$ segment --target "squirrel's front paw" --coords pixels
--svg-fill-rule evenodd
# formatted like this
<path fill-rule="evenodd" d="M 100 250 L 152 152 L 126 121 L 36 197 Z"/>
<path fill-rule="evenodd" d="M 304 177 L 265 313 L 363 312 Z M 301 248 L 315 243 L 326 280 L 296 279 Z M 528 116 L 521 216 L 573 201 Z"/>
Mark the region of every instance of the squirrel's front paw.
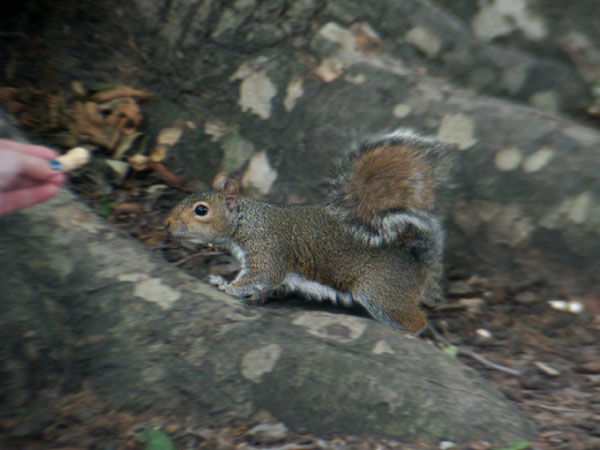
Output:
<path fill-rule="evenodd" d="M 210 274 L 212 275 L 209 275 L 209 283 L 215 286 L 220 290 L 225 290 L 228 284 L 226 280 L 222 277 L 217 275 Z"/>
<path fill-rule="evenodd" d="M 225 286 L 223 286 L 222 290 L 226 293 L 234 297 L 241 298 L 248 294 L 246 294 L 245 289 L 242 289 L 235 286 L 231 283 L 230 283 Z"/>
<path fill-rule="evenodd" d="M 264 296 L 264 293 L 262 289 L 259 289 L 260 285 L 247 285 L 239 286 L 234 282 L 229 284 L 224 288 L 224 292 L 234 297 L 240 298 L 244 303 L 251 305 L 258 305 L 262 304 L 261 300 Z"/>
<path fill-rule="evenodd" d="M 261 293 L 262 294 L 255 294 L 241 298 L 242 302 L 246 304 L 246 305 L 255 306 L 262 306 L 264 305 L 266 301 L 266 297 L 265 295 Z"/>

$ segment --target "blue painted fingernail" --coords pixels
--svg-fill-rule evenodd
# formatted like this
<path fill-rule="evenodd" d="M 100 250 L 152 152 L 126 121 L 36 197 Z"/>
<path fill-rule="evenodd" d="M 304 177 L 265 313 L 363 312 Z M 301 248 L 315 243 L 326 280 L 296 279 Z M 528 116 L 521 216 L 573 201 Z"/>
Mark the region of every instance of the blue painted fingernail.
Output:
<path fill-rule="evenodd" d="M 62 169 L 62 165 L 59 161 L 55 160 L 49 160 L 49 163 L 52 170 L 57 171 L 61 171 Z"/>

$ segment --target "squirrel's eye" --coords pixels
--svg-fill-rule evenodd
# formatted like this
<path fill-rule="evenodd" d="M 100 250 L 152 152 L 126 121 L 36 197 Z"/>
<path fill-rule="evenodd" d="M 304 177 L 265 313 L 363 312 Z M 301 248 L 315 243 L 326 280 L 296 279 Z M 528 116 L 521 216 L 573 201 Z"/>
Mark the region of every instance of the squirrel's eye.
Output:
<path fill-rule="evenodd" d="M 194 214 L 197 216 L 201 217 L 206 216 L 209 210 L 209 209 L 206 205 L 202 204 L 198 204 L 194 209 Z"/>

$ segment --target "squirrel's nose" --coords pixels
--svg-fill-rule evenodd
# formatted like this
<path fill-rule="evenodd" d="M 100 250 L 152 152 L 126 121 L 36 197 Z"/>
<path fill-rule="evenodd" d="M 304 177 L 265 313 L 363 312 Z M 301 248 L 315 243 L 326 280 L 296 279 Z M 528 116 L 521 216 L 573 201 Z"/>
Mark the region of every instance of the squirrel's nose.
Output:
<path fill-rule="evenodd" d="M 163 223 L 169 234 L 173 237 L 180 236 L 187 232 L 187 226 L 180 220 L 173 219 L 172 216 L 168 218 L 164 219 Z"/>

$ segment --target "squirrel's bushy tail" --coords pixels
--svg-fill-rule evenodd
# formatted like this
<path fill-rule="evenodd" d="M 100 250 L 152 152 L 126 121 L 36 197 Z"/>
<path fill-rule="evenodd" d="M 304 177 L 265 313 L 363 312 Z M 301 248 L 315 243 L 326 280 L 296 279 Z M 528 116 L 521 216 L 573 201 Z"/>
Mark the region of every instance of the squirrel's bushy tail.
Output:
<path fill-rule="evenodd" d="M 401 239 L 408 240 L 417 248 L 422 247 L 425 251 L 421 256 L 434 262 L 440 259 L 443 243 L 443 234 L 440 224 L 431 213 L 434 202 L 434 186 L 448 174 L 451 163 L 450 153 L 448 147 L 431 139 L 421 137 L 407 130 L 398 131 L 363 143 L 356 154 L 352 155 L 342 167 L 334 180 L 328 204 L 329 210 L 341 219 L 358 239 L 369 245 L 380 245 Z"/>

